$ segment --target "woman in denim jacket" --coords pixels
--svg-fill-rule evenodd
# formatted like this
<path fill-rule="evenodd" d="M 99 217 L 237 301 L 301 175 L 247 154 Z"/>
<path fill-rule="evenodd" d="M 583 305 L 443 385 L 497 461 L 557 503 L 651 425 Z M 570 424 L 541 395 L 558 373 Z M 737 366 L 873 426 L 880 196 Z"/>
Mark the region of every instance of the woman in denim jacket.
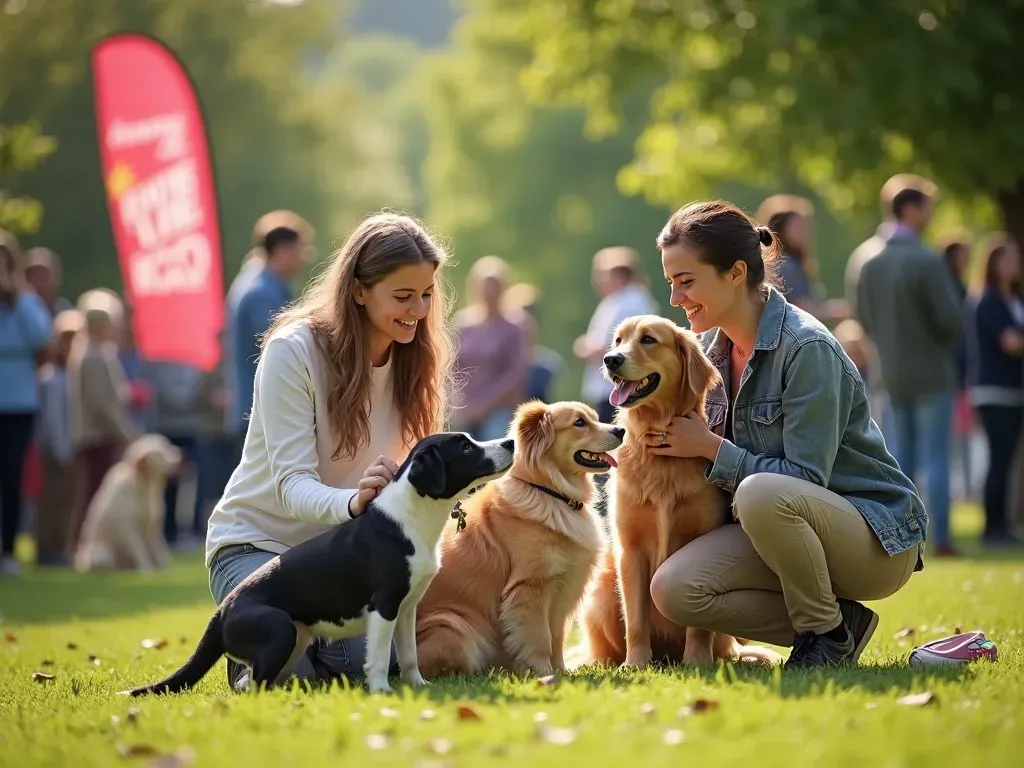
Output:
<path fill-rule="evenodd" d="M 707 398 L 706 421 L 694 413 L 675 417 L 666 435 L 650 435 L 655 454 L 708 459 L 707 480 L 732 494 L 732 513 L 739 525 L 726 525 L 692 542 L 668 559 L 654 576 L 650 591 L 657 608 L 676 623 L 793 648 L 787 668 L 855 664 L 875 629 L 878 615 L 857 601 L 882 599 L 900 590 L 919 569 L 927 521 L 926 510 L 912 482 L 902 473 L 870 415 L 864 382 L 836 339 L 810 314 L 792 305 L 770 284 L 771 268 L 780 256 L 778 240 L 731 203 L 701 201 L 674 213 L 657 239 L 673 306 L 682 307 L 724 382 Z"/>

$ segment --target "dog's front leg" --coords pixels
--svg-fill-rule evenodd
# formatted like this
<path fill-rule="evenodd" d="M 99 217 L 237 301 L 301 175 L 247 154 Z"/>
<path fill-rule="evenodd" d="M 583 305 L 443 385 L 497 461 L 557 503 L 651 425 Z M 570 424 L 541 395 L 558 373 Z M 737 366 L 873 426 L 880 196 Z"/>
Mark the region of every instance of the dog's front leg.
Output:
<path fill-rule="evenodd" d="M 388 673 L 390 665 L 390 657 L 391 643 L 395 633 L 396 619 L 388 619 L 377 610 L 371 610 L 367 618 L 366 655 L 364 670 L 368 688 L 371 693 L 388 693 L 392 691 L 388 681 Z"/>
<path fill-rule="evenodd" d="M 407 598 L 400 609 L 395 630 L 396 649 L 397 659 L 400 669 L 401 678 L 406 684 L 419 687 L 428 685 L 419 671 L 416 637 L 416 610 L 419 601 Z"/>
<path fill-rule="evenodd" d="M 688 664 L 714 664 L 713 645 L 713 633 L 705 630 L 687 627 L 685 631 L 685 642 L 683 656 L 683 663 Z"/>
<path fill-rule="evenodd" d="M 641 668 L 650 665 L 653 655 L 651 645 L 651 617 L 650 578 L 648 562 L 644 554 L 637 550 L 636 544 L 627 544 L 622 549 L 618 558 L 617 568 L 622 602 L 626 644 L 626 658 L 623 666 Z"/>
<path fill-rule="evenodd" d="M 130 558 L 132 568 L 141 572 L 148 572 L 156 570 L 158 565 L 152 556 L 143 537 L 143 533 L 138 530 L 131 530 L 127 535 L 123 543 L 124 547 Z"/>
<path fill-rule="evenodd" d="M 552 634 L 552 667 L 554 672 L 561 672 L 565 671 L 564 651 L 565 635 L 566 622 L 560 625 L 556 625 Z"/>

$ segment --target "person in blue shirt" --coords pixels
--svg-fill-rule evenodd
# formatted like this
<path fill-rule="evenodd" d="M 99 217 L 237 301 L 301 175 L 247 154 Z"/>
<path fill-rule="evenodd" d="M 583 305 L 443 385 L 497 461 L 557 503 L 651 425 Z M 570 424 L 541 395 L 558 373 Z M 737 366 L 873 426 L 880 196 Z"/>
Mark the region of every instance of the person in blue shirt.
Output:
<path fill-rule="evenodd" d="M 262 243 L 265 259 L 247 265 L 244 282 L 229 294 L 227 308 L 226 370 L 228 379 L 229 405 L 226 416 L 228 433 L 238 446 L 238 455 L 246 432 L 252 404 L 256 368 L 260 347 L 260 338 L 269 327 L 274 316 L 294 299 L 288 282 L 306 265 L 309 246 L 300 230 L 287 226 L 279 226 L 267 231 Z"/>
<path fill-rule="evenodd" d="M 4 382 L 0 390 L 0 531 L 0 575 L 17 575 L 18 567 L 14 557 L 15 538 L 19 530 L 23 505 L 22 481 L 24 460 L 28 450 L 39 405 L 37 370 L 39 356 L 48 344 L 51 328 L 51 317 L 45 302 L 35 293 L 27 288 L 20 272 L 20 249 L 15 237 L 0 229 L 0 381 Z"/>
<path fill-rule="evenodd" d="M 1011 239 L 995 243 L 990 251 L 986 267 L 984 291 L 969 316 L 966 335 L 967 383 L 969 401 L 978 414 L 988 441 L 989 464 L 984 487 L 985 525 L 981 543 L 987 546 L 1019 545 L 1008 526 L 1007 503 L 1011 469 L 1024 422 L 1024 306 L 1019 293 L 1022 271 L 1019 249 Z"/>

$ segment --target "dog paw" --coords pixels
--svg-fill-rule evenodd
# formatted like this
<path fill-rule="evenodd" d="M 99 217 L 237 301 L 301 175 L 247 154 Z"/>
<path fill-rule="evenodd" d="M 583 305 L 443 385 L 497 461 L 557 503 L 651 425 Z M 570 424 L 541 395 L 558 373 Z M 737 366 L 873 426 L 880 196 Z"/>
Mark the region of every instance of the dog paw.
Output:
<path fill-rule="evenodd" d="M 368 689 L 370 694 L 391 694 L 393 691 L 387 679 L 383 678 L 384 679 L 372 679 L 368 681 Z"/>
<path fill-rule="evenodd" d="M 651 663 L 653 655 L 652 650 L 648 647 L 644 648 L 633 648 L 628 651 L 625 661 L 621 666 L 623 668 L 634 668 L 638 669 L 648 667 Z"/>
<path fill-rule="evenodd" d="M 403 674 L 401 679 L 406 684 L 415 687 L 427 687 L 429 684 L 422 676 L 418 670 L 415 670 L 408 674 Z"/>

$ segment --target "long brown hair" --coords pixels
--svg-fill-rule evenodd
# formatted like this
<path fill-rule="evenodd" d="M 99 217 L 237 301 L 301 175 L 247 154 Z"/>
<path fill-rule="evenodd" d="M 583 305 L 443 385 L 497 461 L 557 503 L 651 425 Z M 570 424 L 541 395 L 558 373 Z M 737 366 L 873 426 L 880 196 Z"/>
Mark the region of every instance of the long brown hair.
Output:
<path fill-rule="evenodd" d="M 366 217 L 332 256 L 324 270 L 310 282 L 301 299 L 278 315 L 262 340 L 263 347 L 278 329 L 296 322 L 308 324 L 324 356 L 328 375 L 328 420 L 335 438 L 334 459 L 351 457 L 370 442 L 370 392 L 372 384 L 370 352 L 370 324 L 363 307 L 354 300 L 357 282 L 369 289 L 398 268 L 427 261 L 436 267 L 432 300 L 426 318 L 418 324 L 414 340 L 408 344 L 393 344 L 390 354 L 394 404 L 400 414 L 402 437 L 406 446 L 445 427 L 449 414 L 454 342 L 449 320 L 450 303 L 442 269 L 449 259 L 445 251 L 414 217 L 384 212 Z"/>

